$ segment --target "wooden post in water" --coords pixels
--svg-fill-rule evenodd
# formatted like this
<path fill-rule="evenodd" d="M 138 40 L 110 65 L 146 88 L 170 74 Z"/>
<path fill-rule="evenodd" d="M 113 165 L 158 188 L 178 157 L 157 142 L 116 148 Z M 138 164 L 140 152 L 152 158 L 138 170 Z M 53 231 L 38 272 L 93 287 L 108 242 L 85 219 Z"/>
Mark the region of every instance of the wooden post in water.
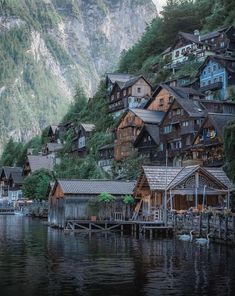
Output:
<path fill-rule="evenodd" d="M 210 218 L 208 214 L 207 215 L 207 234 L 211 233 L 210 232 Z"/>
<path fill-rule="evenodd" d="M 232 230 L 234 242 L 235 242 L 235 216 L 232 216 Z"/>
<path fill-rule="evenodd" d="M 228 228 L 228 217 L 226 214 L 225 219 L 225 240 L 227 240 Z"/>
<path fill-rule="evenodd" d="M 202 232 L 202 213 L 200 213 L 199 216 L 199 236 L 201 236 Z"/>

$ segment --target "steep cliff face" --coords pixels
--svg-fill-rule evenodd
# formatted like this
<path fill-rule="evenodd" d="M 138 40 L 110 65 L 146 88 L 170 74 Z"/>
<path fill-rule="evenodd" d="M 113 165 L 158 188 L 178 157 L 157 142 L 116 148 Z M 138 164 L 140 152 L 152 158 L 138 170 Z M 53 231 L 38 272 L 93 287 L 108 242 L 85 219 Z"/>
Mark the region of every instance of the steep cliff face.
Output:
<path fill-rule="evenodd" d="M 88 95 L 92 95 L 96 88 L 100 77 L 103 73 L 114 70 L 121 52 L 134 44 L 143 33 L 147 25 L 156 15 L 155 7 L 151 0 L 39 0 L 5 0 L 0 3 L 0 58 L 1 62 L 0 77 L 0 140 L 2 144 L 10 135 L 24 141 L 44 128 L 48 123 L 57 122 L 67 110 L 68 105 L 72 98 L 77 83 L 83 86 Z"/>

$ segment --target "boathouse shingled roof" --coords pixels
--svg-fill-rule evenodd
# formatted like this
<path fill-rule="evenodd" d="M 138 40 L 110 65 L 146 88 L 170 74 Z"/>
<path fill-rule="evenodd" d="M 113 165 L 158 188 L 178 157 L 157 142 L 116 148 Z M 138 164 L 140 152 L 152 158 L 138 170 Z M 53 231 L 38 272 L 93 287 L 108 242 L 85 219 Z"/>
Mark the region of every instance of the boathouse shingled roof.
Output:
<path fill-rule="evenodd" d="M 99 180 L 57 180 L 58 184 L 60 185 L 62 190 L 64 194 L 88 194 L 86 195 L 99 194 L 105 192 L 115 195 L 132 195 L 135 183 L 135 182 L 132 181 L 128 182 L 121 181 Z"/>
<path fill-rule="evenodd" d="M 37 155 L 38 156 L 33 155 L 29 155 L 28 158 L 29 164 L 32 172 L 33 172 L 37 170 L 44 169 L 51 171 L 53 170 L 54 164 L 54 160 L 51 156 L 47 156 Z"/>
<path fill-rule="evenodd" d="M 225 173 L 222 168 L 201 167 L 198 165 L 191 165 L 193 166 L 181 167 L 170 167 L 162 166 L 143 166 L 143 170 L 149 184 L 150 190 L 165 190 L 166 186 L 168 190 L 172 188 L 184 180 L 194 172 L 199 169 L 204 170 L 208 174 L 210 174 L 212 178 L 223 184 L 227 188 L 231 188 L 233 185 L 231 181 L 230 181 Z M 167 178 L 165 177 L 167 172 Z"/>
<path fill-rule="evenodd" d="M 4 173 L 7 179 L 9 178 L 11 173 L 18 173 L 22 174 L 22 169 L 21 167 L 17 167 L 3 166 L 2 169 L 2 173 L 4 170 Z"/>

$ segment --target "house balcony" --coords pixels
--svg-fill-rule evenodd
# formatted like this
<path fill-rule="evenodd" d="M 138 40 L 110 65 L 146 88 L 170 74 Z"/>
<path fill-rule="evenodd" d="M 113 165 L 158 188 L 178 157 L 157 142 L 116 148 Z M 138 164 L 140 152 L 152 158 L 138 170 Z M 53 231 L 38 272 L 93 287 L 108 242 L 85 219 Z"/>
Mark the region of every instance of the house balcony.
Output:
<path fill-rule="evenodd" d="M 214 91 L 222 88 L 223 84 L 222 82 L 217 82 L 201 87 L 200 90 L 201 92 L 210 91 Z"/>

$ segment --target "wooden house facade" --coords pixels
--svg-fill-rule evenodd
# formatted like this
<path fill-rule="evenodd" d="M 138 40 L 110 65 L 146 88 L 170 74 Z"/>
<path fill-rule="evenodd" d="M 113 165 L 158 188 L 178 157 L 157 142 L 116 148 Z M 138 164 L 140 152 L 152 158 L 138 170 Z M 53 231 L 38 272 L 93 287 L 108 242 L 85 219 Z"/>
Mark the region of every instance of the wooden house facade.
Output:
<path fill-rule="evenodd" d="M 132 195 L 134 187 L 134 182 L 130 182 L 98 180 L 57 180 L 52 191 L 52 193 L 49 199 L 49 209 L 48 222 L 52 225 L 64 228 L 68 220 L 90 220 L 90 216 L 95 215 L 101 220 L 107 219 L 114 220 L 123 220 L 131 218 L 131 211 L 126 206 L 123 201 L 124 195 Z M 98 201 L 98 197 L 102 192 L 107 192 L 115 197 L 115 202 L 109 203 L 109 207 L 106 212 Z M 91 211 L 91 205 L 96 204 L 96 209 Z"/>
<path fill-rule="evenodd" d="M 20 167 L 14 167 L 4 166 L 1 168 L 0 183 L 1 187 L 0 194 L 1 198 L 5 199 L 9 202 L 13 201 L 12 200 L 12 195 L 15 197 L 15 194 L 13 194 L 10 192 L 15 188 L 16 191 L 19 191 L 21 187 L 23 177 L 21 177 L 22 175 L 22 168 Z"/>
<path fill-rule="evenodd" d="M 208 113 L 199 130 L 192 141 L 192 145 L 189 152 L 187 158 L 193 160 L 200 161 L 201 164 L 205 166 L 215 166 L 215 167 L 224 165 L 225 161 L 224 157 L 223 142 L 224 142 L 223 131 L 224 127 L 230 122 L 235 121 L 235 114 L 213 113 Z"/>
<path fill-rule="evenodd" d="M 112 162 L 113 164 L 114 158 L 114 144 L 109 144 L 102 147 L 98 150 L 99 154 L 99 156 L 98 165 L 105 171 L 109 173 L 111 172 Z"/>
<path fill-rule="evenodd" d="M 150 98 L 151 97 L 152 87 L 150 83 L 142 76 L 138 76 L 131 79 L 125 82 L 116 81 L 110 93 L 109 100 L 109 107 L 108 112 L 112 114 L 115 117 L 119 117 L 126 109 L 131 108 L 143 108 Z"/>
<path fill-rule="evenodd" d="M 204 63 L 200 67 L 196 76 L 200 79 L 200 91 L 205 93 L 207 100 L 213 100 L 215 99 L 220 100 L 227 100 L 230 98 L 231 94 L 230 90 L 230 86 L 235 86 L 235 59 L 228 56 L 214 55 L 207 58 Z"/>
<path fill-rule="evenodd" d="M 130 109 L 126 111 L 120 119 L 117 125 L 116 132 L 115 131 L 116 137 L 114 151 L 114 157 L 116 161 L 120 161 L 134 154 L 136 150 L 134 146 L 134 142 L 139 134 L 141 129 L 145 124 L 154 125 L 159 125 L 164 115 L 164 112 L 160 111 L 145 110 L 136 108 L 134 109 Z"/>
<path fill-rule="evenodd" d="M 47 136 L 50 143 L 57 143 L 57 141 L 59 138 L 59 126 L 57 125 L 50 125 L 48 131 Z"/>
<path fill-rule="evenodd" d="M 169 109 L 165 115 L 161 123 L 160 128 L 160 143 L 161 151 L 159 151 L 159 159 L 166 159 L 166 149 L 168 152 L 168 161 L 169 165 L 182 166 L 183 156 L 188 147 L 190 147 L 193 139 L 195 135 L 198 131 L 204 118 L 206 117 L 207 113 L 205 109 L 201 104 L 199 100 L 195 100 L 177 96 L 172 103 Z"/>
<path fill-rule="evenodd" d="M 76 137 L 73 140 L 72 154 L 74 155 L 78 155 L 81 157 L 85 156 L 87 154 L 88 150 L 87 143 L 90 136 L 92 132 L 95 128 L 95 125 L 90 123 L 81 123 L 78 129 Z"/>
<path fill-rule="evenodd" d="M 134 147 L 136 148 L 138 152 L 138 156 L 139 156 L 143 159 L 143 163 L 147 165 L 158 165 L 165 160 L 163 159 L 159 159 L 159 150 L 161 150 L 161 147 L 159 147 L 160 141 L 159 129 L 159 125 L 153 125 L 145 124 L 142 128 L 134 143 Z"/>
<path fill-rule="evenodd" d="M 140 176 L 137 181 L 134 191 L 134 195 L 138 202 L 137 206 L 139 219 L 154 220 L 163 220 L 164 197 L 166 192 L 166 202 L 168 210 L 174 210 L 178 211 L 193 208 L 197 210 L 201 210 L 205 207 L 225 207 L 230 197 L 229 189 L 233 186 L 229 179 L 221 168 L 205 168 L 198 165 L 193 166 L 181 167 L 148 166 L 143 166 Z"/>

